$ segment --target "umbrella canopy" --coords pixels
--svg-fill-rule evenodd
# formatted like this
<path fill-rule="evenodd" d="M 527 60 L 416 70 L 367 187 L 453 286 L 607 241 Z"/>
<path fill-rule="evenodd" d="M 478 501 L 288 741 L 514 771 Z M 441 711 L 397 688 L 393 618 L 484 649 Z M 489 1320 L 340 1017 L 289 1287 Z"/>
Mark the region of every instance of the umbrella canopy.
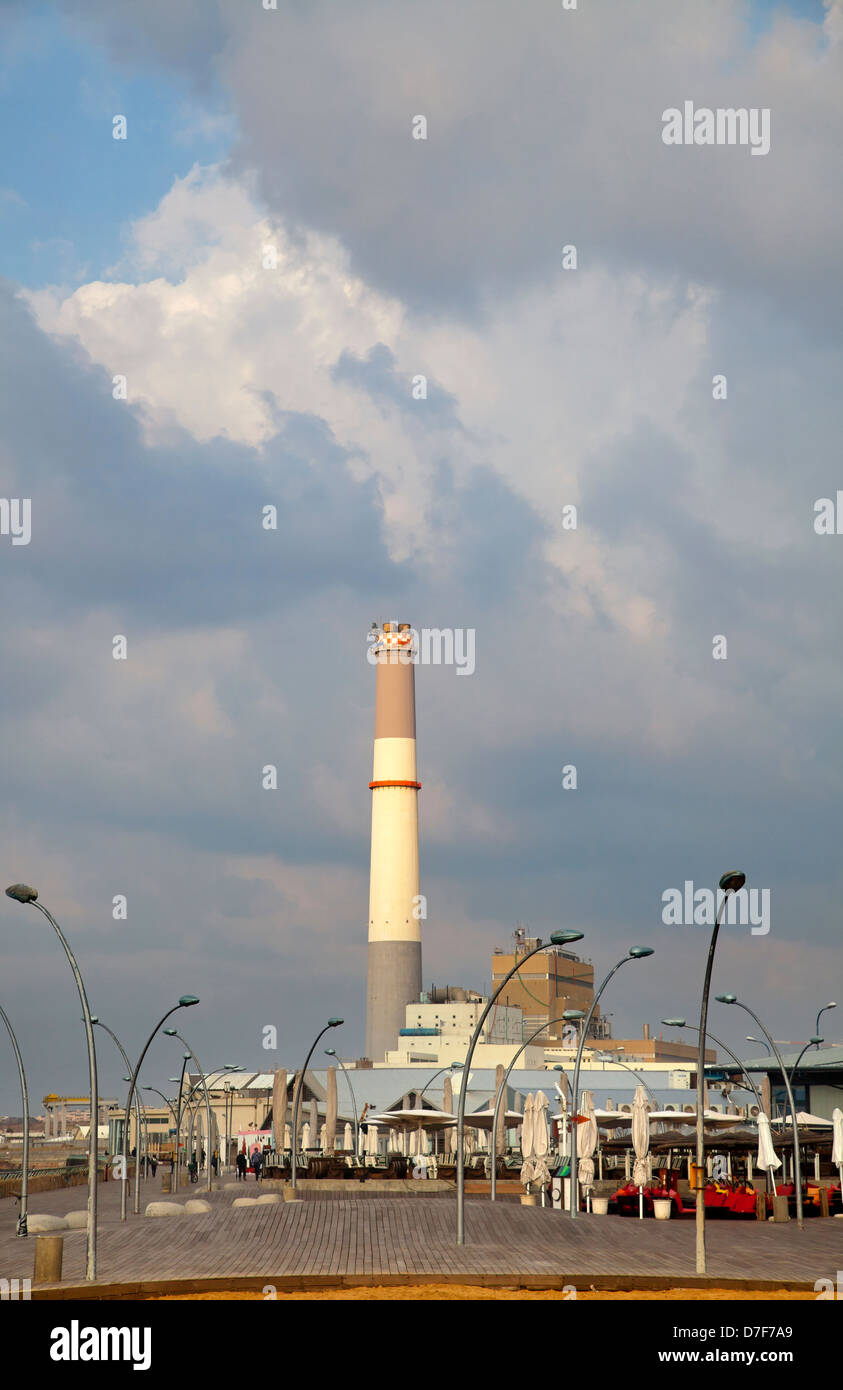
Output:
<path fill-rule="evenodd" d="M 640 1187 L 645 1185 L 648 1180 L 647 1158 L 649 1150 L 649 1128 L 650 1116 L 647 1106 L 646 1092 L 642 1086 L 638 1086 L 635 1090 L 632 1113 L 632 1143 L 635 1155 L 635 1161 L 633 1171 L 633 1182 Z"/>
<path fill-rule="evenodd" d="M 843 1111 L 839 1108 L 835 1108 L 832 1113 L 833 1133 L 832 1164 L 838 1168 L 843 1167 Z"/>
<path fill-rule="evenodd" d="M 781 1164 L 781 1160 L 776 1156 L 771 1133 L 769 1117 L 761 1111 L 758 1117 L 758 1146 L 757 1165 L 759 1169 L 775 1171 Z"/>
<path fill-rule="evenodd" d="M 578 1178 L 581 1185 L 587 1189 L 594 1183 L 594 1169 L 593 1154 L 597 1144 L 597 1124 L 594 1116 L 593 1093 L 587 1090 L 582 1092 L 580 1099 L 580 1108 L 586 1119 L 577 1127 L 577 1138 Z"/>
<path fill-rule="evenodd" d="M 834 1121 L 817 1116 L 805 1111 L 798 1111 L 796 1118 L 798 1127 L 825 1128 L 832 1128 Z M 785 1125 L 792 1128 L 792 1119 L 789 1114 L 783 1120 L 774 1122 L 778 1125 Z"/>
<path fill-rule="evenodd" d="M 370 1124 L 366 1136 L 366 1152 L 373 1157 L 379 1153 L 379 1139 L 377 1127 Z"/>
<path fill-rule="evenodd" d="M 326 1101 L 325 1140 L 324 1149 L 333 1151 L 335 1147 L 335 1142 L 337 1119 L 337 1084 L 336 1067 L 330 1066 L 327 1073 Z"/>
<path fill-rule="evenodd" d="M 528 1093 L 525 1104 L 521 1135 L 522 1165 L 520 1175 L 521 1183 L 527 1185 L 532 1181 L 535 1171 L 534 1144 L 534 1097 L 532 1093 Z"/>
<path fill-rule="evenodd" d="M 577 1124 L 582 1124 L 587 1118 L 593 1118 L 599 1128 L 610 1130 L 628 1128 L 633 1124 L 631 1114 L 621 1113 L 615 1110 L 595 1108 L 591 1117 L 587 1117 L 581 1113 L 577 1116 Z M 568 1116 L 561 1111 L 550 1116 L 553 1120 L 560 1123 L 567 1122 Z"/>
<path fill-rule="evenodd" d="M 502 1114 L 505 1109 L 505 1097 L 501 1097 L 501 1091 L 504 1083 L 505 1069 L 502 1064 L 498 1064 L 495 1073 L 495 1105 L 500 1097 L 502 1102 L 498 1124 L 493 1143 L 493 1153 L 496 1157 L 502 1149 L 504 1143 L 505 1121 Z"/>
<path fill-rule="evenodd" d="M 343 1148 L 347 1151 L 352 1150 L 354 1141 L 353 1130 L 351 1123 L 347 1122 L 344 1127 L 343 1142 Z"/>
<path fill-rule="evenodd" d="M 367 1123 L 403 1130 L 417 1131 L 420 1127 L 427 1129 L 446 1129 L 456 1125 L 456 1117 L 446 1112 L 423 1108 L 406 1108 L 367 1116 Z M 470 1121 L 466 1115 L 466 1126 Z"/>
<path fill-rule="evenodd" d="M 327 1125 L 323 1122 L 319 1132 L 319 1147 L 324 1154 L 327 1150 Z"/>
<path fill-rule="evenodd" d="M 303 1151 L 311 1147 L 311 1127 L 309 1122 L 305 1121 L 302 1127 L 301 1136 L 301 1147 Z"/>
<path fill-rule="evenodd" d="M 465 1126 L 487 1131 L 491 1131 L 494 1115 L 494 1110 L 490 1108 L 480 1111 L 465 1115 Z M 523 1115 L 515 1111 L 506 1111 L 502 1109 L 501 1114 L 504 1122 L 503 1129 L 515 1128 L 523 1123 Z"/>
<path fill-rule="evenodd" d="M 287 1069 L 278 1069 L 274 1073 L 272 1099 L 272 1120 L 273 1140 L 276 1151 L 280 1150 L 284 1144 L 285 1126 L 287 1110 Z"/>
<path fill-rule="evenodd" d="M 292 1138 L 291 1125 L 287 1122 L 284 1127 L 284 1147 L 288 1150 L 292 1148 Z"/>
<path fill-rule="evenodd" d="M 696 1125 L 696 1110 L 690 1111 L 649 1111 L 649 1123 L 663 1123 Z M 728 1115 L 715 1111 L 705 1110 L 704 1115 L 704 1127 L 732 1127 L 739 1123 L 746 1123 L 745 1119 L 737 1115 Z"/>

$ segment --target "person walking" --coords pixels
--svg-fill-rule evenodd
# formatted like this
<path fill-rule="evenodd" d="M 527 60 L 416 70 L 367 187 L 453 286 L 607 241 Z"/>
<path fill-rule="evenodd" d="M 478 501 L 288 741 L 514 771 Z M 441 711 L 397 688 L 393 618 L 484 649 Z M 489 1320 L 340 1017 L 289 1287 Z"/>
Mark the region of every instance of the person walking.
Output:
<path fill-rule="evenodd" d="M 245 1181 L 248 1164 L 245 1152 L 239 1151 L 236 1159 L 237 1171 L 237 1179 Z"/>
<path fill-rule="evenodd" d="M 251 1156 L 252 1162 L 252 1167 L 255 1174 L 256 1181 L 260 1181 L 261 1172 L 263 1161 L 263 1156 L 261 1150 L 256 1146 Z"/>

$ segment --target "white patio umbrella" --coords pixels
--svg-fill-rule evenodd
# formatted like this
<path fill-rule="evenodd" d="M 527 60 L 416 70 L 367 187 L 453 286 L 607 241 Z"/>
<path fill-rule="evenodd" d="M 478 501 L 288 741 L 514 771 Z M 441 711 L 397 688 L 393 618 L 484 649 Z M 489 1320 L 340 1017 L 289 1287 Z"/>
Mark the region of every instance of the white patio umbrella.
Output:
<path fill-rule="evenodd" d="M 598 1134 L 596 1121 L 594 1115 L 593 1092 L 586 1090 L 581 1093 L 579 1104 L 579 1111 L 585 1118 L 577 1127 L 577 1168 L 578 1182 L 586 1191 L 586 1201 L 588 1206 L 589 1190 L 594 1184 L 594 1165 L 593 1156 L 597 1143 Z M 574 1194 L 574 1200 L 578 1200 L 578 1195 Z"/>
<path fill-rule="evenodd" d="M 376 1156 L 379 1151 L 379 1137 L 377 1127 L 370 1123 L 366 1137 L 366 1152 L 371 1156 Z"/>
<path fill-rule="evenodd" d="M 291 1126 L 288 1122 L 284 1128 L 284 1147 L 288 1150 L 292 1148 L 292 1137 Z"/>
<path fill-rule="evenodd" d="M 647 1096 L 643 1086 L 637 1086 L 634 1095 L 632 1113 L 632 1130 L 631 1134 L 635 1160 L 633 1171 L 633 1182 L 639 1186 L 639 1217 L 643 1219 L 643 1187 L 648 1179 L 647 1157 L 649 1152 L 650 1118 L 647 1106 Z"/>
<path fill-rule="evenodd" d="M 533 1093 L 528 1093 L 525 1103 L 521 1134 L 522 1166 L 520 1176 L 521 1183 L 529 1188 L 535 1171 L 535 1163 L 533 1151 L 534 1133 L 534 1098 Z"/>
<path fill-rule="evenodd" d="M 832 1155 L 832 1165 L 837 1167 L 841 1185 L 841 1196 L 843 1200 L 843 1111 L 839 1108 L 835 1108 L 832 1113 L 833 1132 Z"/>
<path fill-rule="evenodd" d="M 285 1123 L 288 1106 L 287 1095 L 287 1069 L 278 1069 L 274 1073 L 272 1099 L 272 1127 L 275 1151 L 279 1152 L 284 1147 Z"/>
<path fill-rule="evenodd" d="M 306 1120 L 302 1126 L 301 1135 L 301 1147 L 303 1151 L 309 1149 L 311 1145 L 311 1127 L 309 1122 Z"/>
<path fill-rule="evenodd" d="M 354 1139 L 353 1128 L 350 1122 L 346 1122 L 344 1127 L 343 1142 L 343 1147 L 345 1151 L 353 1150 L 353 1145 Z"/>
<path fill-rule="evenodd" d="M 833 1120 L 829 1120 L 815 1115 L 805 1111 L 798 1111 L 796 1117 L 798 1126 L 808 1128 L 831 1128 L 833 1124 Z M 790 1115 L 786 1115 L 781 1121 L 776 1121 L 776 1125 L 781 1124 L 788 1127 L 792 1127 L 792 1120 Z"/>
<path fill-rule="evenodd" d="M 781 1167 L 781 1161 L 776 1155 L 773 1143 L 769 1118 L 763 1111 L 758 1114 L 758 1146 L 757 1165 L 759 1169 L 774 1173 L 777 1168 Z"/>
<path fill-rule="evenodd" d="M 319 1146 L 321 1151 L 325 1154 L 327 1147 L 327 1125 L 323 1122 L 320 1128 L 319 1137 Z"/>
<path fill-rule="evenodd" d="M 533 1139 L 534 1173 L 532 1180 L 543 1188 L 551 1181 L 547 1161 L 549 1150 L 548 1115 L 549 1106 L 547 1097 L 543 1091 L 539 1090 L 534 1097 L 533 1122 Z"/>

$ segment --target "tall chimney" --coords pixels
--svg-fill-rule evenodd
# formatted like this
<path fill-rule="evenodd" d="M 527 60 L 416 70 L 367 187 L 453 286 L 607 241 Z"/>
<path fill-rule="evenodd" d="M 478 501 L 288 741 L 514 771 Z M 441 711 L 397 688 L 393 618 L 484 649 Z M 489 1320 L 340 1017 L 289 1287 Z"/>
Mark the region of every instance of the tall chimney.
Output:
<path fill-rule="evenodd" d="M 413 638 L 410 625 L 385 621 L 379 629 L 375 624 L 371 658 L 376 666 L 375 722 L 372 809 L 366 1034 L 366 1056 L 381 1062 L 387 1051 L 396 1047 L 399 1031 L 405 1024 L 405 1005 L 418 999 L 421 991 L 421 932 L 419 914 L 418 789 L 416 761 Z"/>

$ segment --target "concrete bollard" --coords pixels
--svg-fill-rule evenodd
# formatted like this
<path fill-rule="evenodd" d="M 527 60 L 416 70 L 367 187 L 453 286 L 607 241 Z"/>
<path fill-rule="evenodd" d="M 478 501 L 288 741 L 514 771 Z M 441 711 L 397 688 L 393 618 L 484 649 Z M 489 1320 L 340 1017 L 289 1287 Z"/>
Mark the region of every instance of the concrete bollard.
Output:
<path fill-rule="evenodd" d="M 761 1221 L 766 1220 L 767 1211 L 766 1210 L 766 1195 L 762 1190 L 756 1193 L 756 1220 Z"/>
<path fill-rule="evenodd" d="M 820 1213 L 821 1217 L 829 1217 L 829 1196 L 827 1188 L 821 1188 L 819 1192 L 819 1197 Z"/>
<path fill-rule="evenodd" d="M 172 1172 L 163 1172 L 161 1182 L 161 1192 L 169 1194 L 172 1190 Z"/>
<path fill-rule="evenodd" d="M 56 1283 L 61 1281 L 63 1256 L 63 1235 L 40 1235 L 36 1237 L 34 1271 L 33 1280 L 34 1284 Z"/>
<path fill-rule="evenodd" d="M 776 1195 L 773 1199 L 773 1218 L 774 1222 L 784 1222 L 789 1220 L 788 1200 L 787 1196 Z"/>

